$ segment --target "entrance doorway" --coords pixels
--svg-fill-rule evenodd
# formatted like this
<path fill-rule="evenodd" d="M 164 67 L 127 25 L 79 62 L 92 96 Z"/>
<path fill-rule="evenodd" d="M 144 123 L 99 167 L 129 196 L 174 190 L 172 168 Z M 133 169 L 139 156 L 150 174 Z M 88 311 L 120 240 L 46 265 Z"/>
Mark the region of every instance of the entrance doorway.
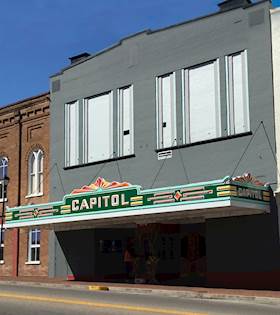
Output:
<path fill-rule="evenodd" d="M 96 267 L 95 272 L 99 279 L 101 275 L 105 281 L 112 281 L 138 283 L 166 284 L 175 285 L 204 285 L 206 277 L 206 256 L 205 223 L 184 225 L 180 224 L 155 224 L 135 225 L 133 229 L 114 229 L 103 232 L 101 230 L 96 232 L 97 237 L 103 235 L 103 238 L 96 241 L 106 247 L 102 249 L 99 245 L 99 252 L 95 252 Z"/>
<path fill-rule="evenodd" d="M 183 233 L 183 237 L 181 239 L 181 275 L 180 277 L 182 282 L 188 285 L 193 285 L 200 286 L 205 284 L 206 278 L 206 269 L 207 265 L 206 256 L 206 243 L 205 234 L 198 227 L 196 231 L 187 231 Z"/>
<path fill-rule="evenodd" d="M 126 227 L 99 228 L 60 232 L 56 233 L 62 251 L 56 253 L 64 253 L 64 258 L 57 255 L 57 271 L 62 270 L 61 262 L 66 262 L 68 279 L 84 281 L 97 281 L 143 283 L 179 285 L 203 285 L 206 277 L 206 257 L 205 224 L 162 224 L 130 225 Z M 129 270 L 125 257 L 128 249 L 131 257 Z"/>

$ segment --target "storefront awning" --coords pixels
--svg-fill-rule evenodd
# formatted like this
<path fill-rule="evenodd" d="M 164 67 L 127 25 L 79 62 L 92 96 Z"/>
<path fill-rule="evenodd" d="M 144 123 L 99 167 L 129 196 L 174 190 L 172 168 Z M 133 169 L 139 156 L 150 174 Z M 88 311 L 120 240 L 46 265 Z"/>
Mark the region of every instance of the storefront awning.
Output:
<path fill-rule="evenodd" d="M 5 215 L 5 228 L 14 228 L 34 226 L 43 226 L 47 228 L 62 229 L 85 227 L 90 227 L 107 224 L 119 224 L 151 222 L 168 222 L 174 220 L 192 219 L 199 218 L 203 219 L 266 213 L 270 212 L 270 201 L 271 191 L 269 187 L 259 182 L 248 173 L 243 176 L 234 178 L 226 177 L 220 180 L 147 190 L 142 190 L 140 186 L 131 185 L 128 183 L 108 182 L 101 178 L 91 185 L 76 189 L 72 193 L 65 196 L 62 201 L 36 205 L 32 205 L 13 208 L 8 208 Z"/>

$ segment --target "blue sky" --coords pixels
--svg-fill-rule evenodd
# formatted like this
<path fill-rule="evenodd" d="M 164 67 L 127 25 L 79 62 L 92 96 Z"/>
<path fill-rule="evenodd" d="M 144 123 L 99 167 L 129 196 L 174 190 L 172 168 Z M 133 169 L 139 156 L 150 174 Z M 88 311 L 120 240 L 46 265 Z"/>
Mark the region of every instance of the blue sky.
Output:
<path fill-rule="evenodd" d="M 148 28 L 156 29 L 216 11 L 218 0 L 78 0 L 9 0 L 0 2 L 0 106 L 6 105 L 15 101 L 45 92 L 49 89 L 49 76 L 57 72 L 69 63 L 68 57 L 84 52 L 94 53 L 116 42 L 121 38 Z M 280 0 L 276 0 L 275 3 L 280 4 Z"/>

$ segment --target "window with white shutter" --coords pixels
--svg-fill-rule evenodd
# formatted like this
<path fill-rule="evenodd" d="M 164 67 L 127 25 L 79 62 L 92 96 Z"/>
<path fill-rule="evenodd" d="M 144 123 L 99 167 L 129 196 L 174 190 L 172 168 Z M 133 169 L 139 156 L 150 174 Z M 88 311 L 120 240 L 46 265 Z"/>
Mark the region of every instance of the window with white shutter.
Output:
<path fill-rule="evenodd" d="M 75 102 L 69 103 L 65 105 L 65 166 L 71 166 L 78 165 L 79 163 L 79 103 L 80 102 L 76 101 Z"/>
<path fill-rule="evenodd" d="M 248 80 L 247 65 L 247 51 L 237 53 L 233 54 L 226 57 L 227 90 L 227 103 L 228 131 L 229 135 L 233 135 L 250 131 L 249 110 Z"/>
<path fill-rule="evenodd" d="M 85 100 L 84 105 L 84 155 L 85 163 L 87 163 L 109 159 L 113 157 L 113 111 L 112 92 L 108 92 Z"/>
<path fill-rule="evenodd" d="M 157 77 L 156 82 L 156 87 L 157 123 L 157 145 L 158 149 L 171 147 L 177 145 L 176 132 L 177 132 L 176 125 L 176 93 L 175 72 L 173 73 Z"/>
<path fill-rule="evenodd" d="M 118 150 L 119 156 L 123 156 L 130 155 L 134 153 L 134 132 L 133 127 L 134 123 L 133 118 L 133 86 L 128 86 L 123 88 L 118 89 Z"/>
<path fill-rule="evenodd" d="M 221 136 L 220 90 L 219 69 L 219 62 L 217 60 L 201 65 L 183 70 L 183 111 L 184 133 L 184 143 L 192 143 L 216 138 Z"/>

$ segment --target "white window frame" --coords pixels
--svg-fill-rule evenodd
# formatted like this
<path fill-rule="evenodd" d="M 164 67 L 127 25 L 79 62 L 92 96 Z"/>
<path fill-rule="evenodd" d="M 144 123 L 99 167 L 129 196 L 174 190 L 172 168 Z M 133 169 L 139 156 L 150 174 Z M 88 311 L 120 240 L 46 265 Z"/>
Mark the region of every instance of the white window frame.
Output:
<path fill-rule="evenodd" d="M 26 264 L 40 264 L 40 258 L 41 252 L 39 255 L 39 259 L 35 260 L 32 260 L 32 249 L 35 249 L 36 253 L 38 248 L 40 253 L 41 243 L 41 230 L 37 228 L 34 229 L 30 229 L 28 233 L 28 262 L 27 260 Z M 33 232 L 38 233 L 40 233 L 40 239 L 39 243 L 33 244 L 32 243 L 32 234 Z M 37 240 L 37 237 L 36 238 Z M 38 257 L 38 254 L 37 255 Z"/>
<path fill-rule="evenodd" d="M 0 260 L 0 264 L 4 264 L 4 253 L 5 243 L 4 244 L 5 240 L 4 242 L 5 238 L 4 235 L 5 231 L 3 228 L 1 232 L 0 230 L 0 246 L 2 249 L 3 255 L 2 259 L 3 257 L 3 259 Z"/>
<path fill-rule="evenodd" d="M 118 117 L 117 121 L 118 135 L 118 156 L 124 156 L 123 139 L 124 136 L 123 123 L 124 118 L 123 113 L 123 91 L 127 89 L 129 89 L 130 93 L 130 111 L 129 115 L 130 125 L 129 131 L 130 141 L 130 147 L 131 151 L 129 155 L 134 153 L 134 98 L 133 85 L 128 85 L 117 90 L 117 113 Z"/>
<path fill-rule="evenodd" d="M 7 177 L 8 171 L 8 158 L 4 156 L 1 156 L 0 161 L 0 179 L 5 179 L 6 175 Z M 7 169 L 6 172 L 3 170 Z M 1 173 L 2 171 L 2 175 Z"/>
<path fill-rule="evenodd" d="M 37 149 L 37 150 L 32 151 L 29 156 L 28 165 L 28 194 L 26 198 L 38 196 L 42 196 L 43 194 L 43 183 L 44 177 L 43 179 L 44 161 L 44 155 L 42 150 L 41 149 Z M 34 175 L 34 180 L 36 187 L 36 188 L 33 192 L 32 190 L 32 178 Z M 32 158 L 34 155 L 34 166 L 35 170 L 33 174 L 32 172 L 32 168 L 33 170 L 32 163 Z M 42 161 L 42 169 L 40 172 L 40 164 Z"/>
<path fill-rule="evenodd" d="M 7 184 L 5 180 L 0 180 L 0 203 L 5 202 L 8 200 L 7 197 Z"/>
<path fill-rule="evenodd" d="M 7 201 L 7 184 L 5 180 L 5 176 L 9 175 L 8 174 L 8 158 L 4 156 L 3 155 L 0 159 L 0 173 L 2 172 L 4 173 L 0 174 L 0 202 Z M 4 171 L 6 168 L 6 172 Z"/>
<path fill-rule="evenodd" d="M 64 113 L 65 117 L 64 118 L 64 135 L 65 141 L 64 146 L 65 144 L 64 150 L 65 154 L 65 166 L 67 167 L 74 166 L 79 164 L 79 112 L 79 100 L 71 102 L 65 104 Z M 75 134 L 75 139 L 73 139 L 73 142 L 75 142 L 76 151 L 75 153 L 75 157 L 73 162 L 70 161 L 70 155 L 72 150 L 71 146 L 70 131 L 70 109 L 69 111 L 70 106 L 75 106 L 76 127 Z"/>
<path fill-rule="evenodd" d="M 189 94 L 189 90 L 185 88 L 187 84 L 189 87 L 188 77 L 189 79 L 189 71 L 193 69 L 201 67 L 205 65 L 213 63 L 215 68 L 215 79 L 216 83 L 215 85 L 216 107 L 216 115 L 217 127 L 216 131 L 217 135 L 211 139 L 214 139 L 221 137 L 222 132 L 221 121 L 221 105 L 220 82 L 220 58 L 208 62 L 191 67 L 182 69 L 181 73 L 182 77 L 182 99 L 183 107 L 182 105 L 183 128 L 183 143 L 186 144 L 194 143 L 199 141 L 191 142 L 190 121 L 190 111 Z M 200 141 L 204 141 L 212 140 L 210 139 L 206 140 Z"/>
<path fill-rule="evenodd" d="M 233 56 L 241 55 L 241 57 L 243 68 L 242 67 L 243 80 L 245 80 L 245 85 L 243 85 L 243 93 L 244 115 L 246 120 L 245 122 L 246 126 L 244 132 L 250 132 L 250 123 L 249 100 L 249 94 L 248 71 L 248 65 L 247 50 L 243 50 L 226 56 L 225 58 L 226 76 L 226 84 L 227 106 L 227 117 L 228 135 L 234 135 L 240 133 L 235 131 L 234 110 L 233 87 L 232 59 Z"/>
<path fill-rule="evenodd" d="M 159 76 L 156 77 L 156 115 L 157 137 L 157 149 L 164 149 L 162 148 L 172 147 L 177 145 L 177 136 L 176 113 L 176 73 L 174 72 L 170 72 L 172 73 L 167 73 L 163 75 Z M 172 123 L 172 132 L 171 130 L 172 145 L 170 146 L 164 146 L 163 141 L 163 121 L 162 115 L 163 117 L 162 108 L 162 78 L 167 77 L 167 76 L 171 76 L 172 84 L 172 98 L 171 111 L 172 115 L 171 119 Z"/>
<path fill-rule="evenodd" d="M 113 158 L 113 151 L 114 153 L 113 144 L 113 91 L 109 91 L 104 93 L 95 95 L 94 96 L 83 99 L 83 161 L 85 164 L 98 162 L 101 160 L 92 161 L 88 162 L 88 109 L 89 103 L 88 105 L 89 100 L 93 99 L 93 98 L 108 94 L 109 95 L 110 105 L 110 116 L 109 118 L 110 122 L 109 122 L 111 127 L 109 131 L 110 135 L 110 139 L 111 143 L 110 144 L 111 149 L 110 156 L 106 159 L 110 159 Z"/>

